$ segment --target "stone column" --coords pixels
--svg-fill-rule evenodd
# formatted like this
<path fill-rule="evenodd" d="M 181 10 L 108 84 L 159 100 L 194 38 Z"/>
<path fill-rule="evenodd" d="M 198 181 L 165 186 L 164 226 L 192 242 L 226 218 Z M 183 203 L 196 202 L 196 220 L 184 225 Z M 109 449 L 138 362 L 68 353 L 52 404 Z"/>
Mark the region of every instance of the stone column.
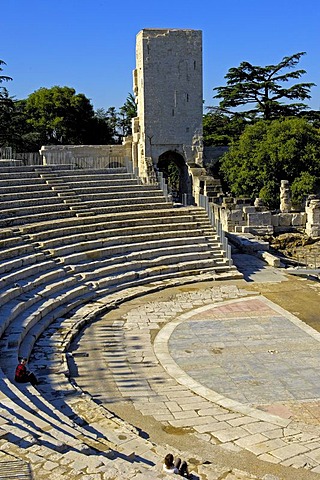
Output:
<path fill-rule="evenodd" d="M 281 180 L 280 193 L 280 209 L 281 213 L 287 213 L 291 211 L 292 207 L 291 199 L 291 195 L 289 181 L 287 180 Z"/>
<path fill-rule="evenodd" d="M 311 238 L 316 238 L 320 237 L 320 200 L 318 199 L 312 199 L 307 205 L 305 209 L 307 216 L 306 230 L 306 234 Z"/>

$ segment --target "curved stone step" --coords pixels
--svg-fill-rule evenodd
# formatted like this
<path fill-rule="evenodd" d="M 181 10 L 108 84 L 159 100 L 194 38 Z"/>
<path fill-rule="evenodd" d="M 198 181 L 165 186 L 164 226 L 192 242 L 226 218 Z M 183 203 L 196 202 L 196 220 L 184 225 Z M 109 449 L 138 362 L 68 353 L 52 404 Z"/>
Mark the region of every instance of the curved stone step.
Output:
<path fill-rule="evenodd" d="M 29 326 L 42 316 L 44 312 L 49 311 L 54 307 L 55 302 L 59 302 L 57 298 L 50 298 L 67 291 L 78 282 L 76 278 L 70 277 L 61 279 L 52 283 L 47 283 L 34 288 L 26 293 L 22 293 L 1 306 L 0 311 L 0 332 L 2 347 L 4 343 L 4 337 L 8 337 L 7 343 L 9 341 L 9 337 L 13 331 L 18 331 L 27 330 L 28 323 Z M 12 346 L 14 344 L 10 339 Z"/>
<path fill-rule="evenodd" d="M 44 253 L 40 252 L 36 252 L 35 253 L 33 249 L 33 253 L 22 255 L 18 257 L 9 258 L 1 262 L 0 267 L 0 274 L 4 274 L 23 267 L 40 262 L 46 258 Z M 1 279 L 0 281 L 0 289 L 1 287 Z"/>
<path fill-rule="evenodd" d="M 61 210 L 55 210 L 50 212 L 36 213 L 32 215 L 25 215 L 14 217 L 0 218 L 0 228 L 4 227 L 17 226 L 28 223 L 29 225 L 33 223 L 37 224 L 41 222 L 51 222 L 57 219 L 61 219 L 61 217 L 71 217 L 75 216 L 75 212 L 69 209 Z"/>
<path fill-rule="evenodd" d="M 16 287 L 20 288 L 22 293 L 24 288 L 29 282 L 33 282 L 38 275 L 46 274 L 44 272 L 51 271 L 57 268 L 56 263 L 51 260 L 46 259 L 44 262 L 45 257 L 41 252 L 36 258 L 38 261 L 29 262 L 29 265 L 26 261 L 22 262 L 15 262 L 16 259 L 12 259 L 11 264 L 12 268 L 8 270 L 5 274 L 3 272 L 0 281 L 0 290 L 2 293 L 4 289 L 13 286 L 17 283 Z M 32 256 L 30 260 L 34 260 L 34 256 Z M 59 267 L 58 270 L 62 270 Z"/>
<path fill-rule="evenodd" d="M 169 228 L 175 230 L 176 226 L 183 223 L 189 224 L 189 227 L 196 228 L 192 223 L 192 217 L 187 215 L 182 216 L 172 215 L 172 210 L 159 211 L 159 215 L 155 216 L 154 211 L 150 216 L 148 211 L 144 211 L 142 218 L 135 215 L 125 214 L 122 218 L 118 219 L 118 215 L 113 221 L 113 217 L 107 220 L 105 216 L 98 216 L 89 218 L 82 221 L 77 218 L 70 218 L 69 221 L 51 223 L 47 226 L 54 229 L 44 229 L 45 225 L 41 224 L 42 231 L 35 227 L 36 232 L 23 226 L 21 229 L 24 234 L 28 234 L 32 240 L 38 242 L 45 241 L 64 242 L 63 237 L 69 237 L 69 239 L 74 239 L 74 236 L 89 234 L 95 235 L 112 230 L 134 229 L 147 226 L 154 226 L 154 228 Z"/>
<path fill-rule="evenodd" d="M 107 224 L 99 225 L 101 230 L 93 225 L 88 229 L 83 228 L 78 232 L 76 228 L 71 236 L 70 231 L 66 232 L 61 232 L 61 234 L 65 233 L 65 236 L 58 236 L 58 231 L 56 237 L 46 239 L 44 235 L 35 235 L 30 238 L 35 241 L 44 249 L 52 249 L 74 244 L 76 236 L 77 242 L 91 242 L 100 239 L 116 238 L 122 236 L 129 238 L 138 238 L 139 236 L 151 234 L 156 235 L 160 238 L 166 238 L 185 237 L 201 235 L 201 233 L 193 224 L 179 222 L 168 224 L 155 224 L 151 221 L 144 221 L 141 226 L 128 226 L 122 222 L 118 222 L 120 227 L 115 227 L 111 224 L 109 229 L 105 230 Z"/>
<path fill-rule="evenodd" d="M 48 249 L 51 255 L 60 259 L 61 263 L 71 265 L 78 262 L 88 261 L 106 257 L 111 257 L 128 254 L 132 252 L 144 251 L 157 248 L 192 245 L 203 244 L 207 244 L 204 237 L 199 236 L 189 237 L 181 237 L 162 238 L 157 234 L 141 234 L 132 237 L 132 239 L 125 237 L 115 237 L 76 244 L 63 246 L 52 249 Z M 133 242 L 128 243 L 128 240 Z"/>
<path fill-rule="evenodd" d="M 98 224 L 102 223 L 106 225 L 109 221 L 116 221 L 137 220 L 141 218 L 141 211 L 132 210 L 126 211 L 120 211 L 122 210 L 108 214 L 103 214 L 80 219 L 75 216 L 68 218 L 59 218 L 51 219 L 48 221 L 30 222 L 31 224 L 22 225 L 18 227 L 21 234 L 29 234 L 44 233 L 48 232 L 48 236 L 53 234 L 55 237 L 55 232 L 57 228 L 62 229 L 70 227 L 77 227 L 81 228 L 81 225 Z M 153 210 L 151 206 L 143 210 L 143 218 L 153 218 L 165 216 L 169 216 L 178 217 L 180 214 L 180 210 L 170 207 L 170 204 L 166 204 L 163 209 L 159 208 Z"/>

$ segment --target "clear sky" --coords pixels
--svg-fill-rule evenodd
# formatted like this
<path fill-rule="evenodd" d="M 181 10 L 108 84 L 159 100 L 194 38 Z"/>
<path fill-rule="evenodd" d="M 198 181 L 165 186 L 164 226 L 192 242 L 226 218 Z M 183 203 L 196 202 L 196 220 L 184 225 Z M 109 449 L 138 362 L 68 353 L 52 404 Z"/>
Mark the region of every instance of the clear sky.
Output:
<path fill-rule="evenodd" d="M 244 60 L 256 65 L 277 64 L 282 58 L 304 50 L 307 54 L 300 60 L 299 67 L 307 71 L 300 81 L 314 82 L 318 85 L 311 90 L 312 98 L 308 105 L 314 109 L 320 109 L 320 0 L 136 0 L 0 0 L 0 59 L 7 63 L 2 73 L 13 77 L 13 81 L 6 84 L 10 94 L 18 99 L 26 98 L 31 93 L 41 87 L 49 88 L 55 85 L 74 87 L 77 93 L 83 93 L 90 99 L 95 109 L 123 106 L 129 92 L 132 92 L 132 71 L 135 67 L 135 36 L 142 28 L 178 28 L 199 29 L 203 31 L 203 70 L 205 106 L 216 105 L 217 101 L 213 99 L 213 87 L 226 85 L 224 77 L 230 67 L 236 67 Z"/>

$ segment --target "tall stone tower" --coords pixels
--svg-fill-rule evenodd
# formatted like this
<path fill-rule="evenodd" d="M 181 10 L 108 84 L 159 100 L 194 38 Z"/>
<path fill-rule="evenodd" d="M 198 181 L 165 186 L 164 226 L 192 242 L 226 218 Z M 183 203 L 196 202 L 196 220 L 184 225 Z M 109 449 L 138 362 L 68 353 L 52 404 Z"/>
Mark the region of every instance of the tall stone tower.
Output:
<path fill-rule="evenodd" d="M 202 32 L 198 30 L 176 29 L 144 29 L 138 33 L 136 43 L 136 68 L 133 73 L 134 77 L 134 93 L 136 98 L 138 114 L 133 123 L 133 158 L 134 164 L 142 178 L 150 176 L 154 167 L 165 171 L 169 163 L 175 163 L 180 175 L 179 187 L 180 193 L 188 193 L 188 168 L 195 165 L 202 166 L 202 134 L 203 97 L 202 86 Z"/>

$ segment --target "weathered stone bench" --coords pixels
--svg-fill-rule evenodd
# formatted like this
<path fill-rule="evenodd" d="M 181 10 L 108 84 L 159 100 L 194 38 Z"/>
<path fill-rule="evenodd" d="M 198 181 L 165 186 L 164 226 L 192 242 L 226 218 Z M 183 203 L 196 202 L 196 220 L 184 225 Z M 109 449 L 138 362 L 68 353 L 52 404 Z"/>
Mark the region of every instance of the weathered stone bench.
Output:
<path fill-rule="evenodd" d="M 9 218 L 13 218 L 17 216 L 22 216 L 21 213 L 22 213 L 24 217 L 32 216 L 43 213 L 59 212 L 65 210 L 69 210 L 68 206 L 62 201 L 57 198 L 54 204 L 41 205 L 37 204 L 36 199 L 33 205 L 24 206 L 23 208 L 16 207 L 4 209 L 1 209 L 0 214 L 0 219 Z"/>
<path fill-rule="evenodd" d="M 85 233 L 76 233 L 73 235 L 68 235 L 39 241 L 37 235 L 31 237 L 33 240 L 38 242 L 44 249 L 50 249 L 74 244 L 76 234 L 76 242 L 91 242 L 100 239 L 116 238 L 120 236 L 129 238 L 136 239 L 145 235 L 147 236 L 151 234 L 150 239 L 161 238 L 175 238 L 203 236 L 199 230 L 191 224 L 179 222 L 180 223 L 162 224 L 158 225 L 146 220 L 141 227 L 137 226 L 128 227 L 126 224 L 122 224 L 120 228 L 110 228 L 110 230 L 105 230 L 93 229 L 94 225 Z M 143 225 L 143 234 L 141 234 L 142 227 Z M 84 228 L 79 231 L 83 232 Z"/>
<path fill-rule="evenodd" d="M 117 184 L 110 182 L 110 185 L 106 186 L 98 186 L 95 182 L 90 186 L 86 183 L 82 185 L 78 183 L 73 186 L 72 191 L 77 194 L 82 195 L 88 196 L 98 194 L 107 194 L 111 193 L 114 195 L 123 191 L 129 192 L 134 191 L 142 187 L 136 183 L 138 182 L 134 179 L 130 179 L 125 182 L 121 181 L 118 181 Z M 143 185 L 143 191 L 159 191 L 158 185 Z"/>
<path fill-rule="evenodd" d="M 163 247 L 168 248 L 171 246 L 178 246 L 182 248 L 190 246 L 197 246 L 202 243 L 202 248 L 209 250 L 204 238 L 199 235 L 192 237 L 178 237 L 168 234 L 166 239 L 160 236 L 156 233 L 147 234 L 138 234 L 131 237 L 121 236 L 79 243 L 75 243 L 71 245 L 67 245 L 47 250 L 54 257 L 58 257 L 61 263 L 70 265 L 78 262 L 94 260 L 101 258 L 110 258 L 135 252 L 143 252 L 150 249 L 156 250 Z"/>
<path fill-rule="evenodd" d="M 153 209 L 144 210 L 142 218 L 140 212 L 132 211 L 124 212 L 120 212 L 110 215 L 97 215 L 93 217 L 82 218 L 74 217 L 63 219 L 57 219 L 51 222 L 43 222 L 36 224 L 19 226 L 19 230 L 21 234 L 29 235 L 33 240 L 38 241 L 54 238 L 62 238 L 63 236 L 80 234 L 83 232 L 88 232 L 100 230 L 105 230 L 110 227 L 112 230 L 114 228 L 143 226 L 151 224 L 156 225 L 175 223 L 192 222 L 193 218 L 190 214 L 186 215 L 178 209 L 166 208 L 167 209 L 154 211 Z M 196 225 L 193 221 L 193 228 Z"/>
<path fill-rule="evenodd" d="M 12 174 L 8 174 L 6 179 L 4 174 L 1 174 L 0 179 L 0 189 L 5 188 L 13 186 L 22 190 L 30 185 L 31 186 L 37 186 L 46 185 L 44 180 L 38 177 L 29 177 L 25 178 L 21 176 L 16 177 L 18 178 L 14 178 L 13 179 Z"/>
<path fill-rule="evenodd" d="M 10 258 L 5 261 L 2 261 L 0 265 L 0 274 L 4 274 L 6 273 L 22 267 L 40 262 L 45 259 L 45 254 L 42 252 L 34 252 L 30 254 L 21 255 L 17 257 Z M 0 281 L 0 289 L 1 287 L 1 279 Z"/>
<path fill-rule="evenodd" d="M 63 316 L 74 307 L 82 303 L 95 295 L 90 286 L 84 284 L 80 286 L 69 280 L 69 286 L 67 281 L 62 285 L 47 291 L 47 296 L 35 296 L 27 302 L 22 302 L 16 303 L 16 308 L 12 307 L 8 304 L 8 314 L 6 322 L 7 326 L 1 338 L 1 348 L 4 358 L 1 364 L 14 368 L 19 356 L 24 356 L 28 357 L 37 338 L 56 318 Z M 23 351 L 20 351 L 20 346 L 29 332 L 32 332 L 24 344 Z M 63 285 L 66 288 L 62 289 Z"/>
<path fill-rule="evenodd" d="M 61 209 L 59 210 L 54 210 L 50 212 L 47 211 L 39 213 L 21 215 L 13 217 L 9 216 L 5 218 L 0 218 L 0 228 L 4 228 L 16 226 L 24 224 L 29 220 L 30 223 L 37 223 L 44 222 L 53 221 L 59 218 L 63 218 L 71 217 L 75 216 L 75 212 L 70 209 Z"/>
<path fill-rule="evenodd" d="M 21 194 L 26 196 L 30 196 L 31 192 L 35 192 L 40 194 L 40 192 L 46 193 L 47 192 L 53 192 L 56 196 L 56 194 L 46 183 L 36 184 L 29 184 L 26 186 L 22 187 L 21 185 L 17 185 L 17 182 L 9 186 L 7 182 L 5 182 L 5 186 L 0 186 L 0 192 L 1 196 L 6 194 L 10 194 L 15 195 L 15 198 Z"/>
<path fill-rule="evenodd" d="M 54 192 L 50 191 L 48 196 L 36 196 L 30 193 L 30 198 L 23 198 L 16 200 L 7 199 L 5 194 L 0 199 L 0 206 L 1 210 L 8 210 L 17 209 L 24 211 L 27 208 L 37 206 L 41 201 L 41 205 L 45 206 L 49 205 L 64 204 L 63 200 L 58 197 Z"/>
<path fill-rule="evenodd" d="M 13 384 L 1 370 L 0 373 L 0 388 L 5 397 L 1 399 L 0 410 L 1 417 L 7 421 L 2 424 L 3 430 L 7 432 L 7 441 L 27 446 L 38 445 L 43 445 L 48 447 L 51 451 L 55 451 L 62 454 L 71 450 L 86 455 L 92 453 L 92 443 L 97 442 L 96 435 L 88 430 L 78 425 L 56 408 L 42 396 L 40 396 L 37 390 L 30 386 L 22 384 Z M 105 453 L 108 458 L 114 458 L 111 448 L 115 446 L 107 441 L 103 441 L 104 449 Z"/>
<path fill-rule="evenodd" d="M 39 189 L 35 189 L 26 191 L 23 189 L 19 192 L 19 196 L 16 192 L 9 189 L 9 192 L 5 193 L 2 190 L 0 200 L 9 202 L 16 201 L 23 201 L 37 198 L 38 202 L 43 199 L 50 198 L 57 198 L 57 193 L 49 187 L 45 185 L 41 185 Z"/>

